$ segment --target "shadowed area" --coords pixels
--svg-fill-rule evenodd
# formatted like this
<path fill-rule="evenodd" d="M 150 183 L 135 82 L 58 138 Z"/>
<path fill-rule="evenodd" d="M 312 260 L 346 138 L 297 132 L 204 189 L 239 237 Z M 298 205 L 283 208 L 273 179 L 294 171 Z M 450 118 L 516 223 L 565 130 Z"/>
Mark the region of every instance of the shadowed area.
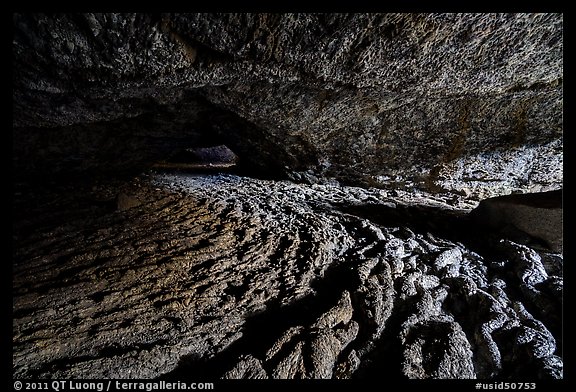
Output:
<path fill-rule="evenodd" d="M 283 13 L 12 13 L 12 60 L 12 376 L 16 379 L 157 379 L 199 381 L 250 379 L 344 379 L 413 380 L 436 379 L 533 380 L 563 379 L 563 15 L 558 13 Z"/>
<path fill-rule="evenodd" d="M 327 185 L 306 185 L 226 175 L 159 173 L 118 184 L 104 182 L 83 192 L 66 184 L 55 185 L 32 214 L 22 215 L 14 229 L 14 348 L 15 374 L 19 377 L 71 376 L 76 377 L 164 377 L 173 379 L 258 377 L 285 378 L 363 378 L 379 376 L 385 364 L 390 377 L 425 378 L 559 377 L 561 373 L 561 324 L 562 256 L 511 242 L 477 227 L 462 208 L 453 205 L 456 196 L 415 198 L 414 194 Z M 39 190 L 19 195 L 20 206 L 42 195 Z M 117 192 L 126 196 L 109 201 L 101 200 Z M 435 336 L 447 336 L 438 343 Z"/>

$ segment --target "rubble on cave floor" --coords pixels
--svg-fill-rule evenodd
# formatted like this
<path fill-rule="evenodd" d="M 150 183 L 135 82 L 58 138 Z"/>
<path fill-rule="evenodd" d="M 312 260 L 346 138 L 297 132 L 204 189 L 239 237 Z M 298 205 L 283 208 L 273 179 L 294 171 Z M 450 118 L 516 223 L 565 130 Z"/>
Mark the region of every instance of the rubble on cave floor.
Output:
<path fill-rule="evenodd" d="M 486 234 L 465 217 L 475 204 L 455 195 L 430 195 L 423 193 L 262 180 L 230 175 L 164 174 L 145 175 L 126 184 L 106 183 L 75 188 L 68 186 L 41 195 L 18 192 L 15 202 L 13 296 L 13 374 L 15 378 L 175 378 L 179 379 L 222 378 L 427 378 L 531 379 L 562 378 L 562 336 L 561 313 L 563 256 Z"/>

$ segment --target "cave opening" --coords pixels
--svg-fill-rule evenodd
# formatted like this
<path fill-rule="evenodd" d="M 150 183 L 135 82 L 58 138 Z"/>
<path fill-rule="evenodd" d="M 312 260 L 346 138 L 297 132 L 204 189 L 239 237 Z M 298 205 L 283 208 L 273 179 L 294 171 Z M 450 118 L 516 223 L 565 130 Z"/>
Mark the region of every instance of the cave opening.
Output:
<path fill-rule="evenodd" d="M 227 171 L 238 166 L 239 161 L 239 157 L 229 148 L 225 145 L 221 144 L 220 145 L 201 147 L 191 147 L 180 150 L 170 155 L 168 159 L 156 163 L 151 167 L 166 169 L 180 169 L 200 171 Z"/>
<path fill-rule="evenodd" d="M 36 14 L 14 13 L 13 53 L 12 356 L 14 379 L 74 379 L 91 378 L 208 381 L 227 379 L 392 379 L 408 383 L 414 379 L 563 379 L 563 177 L 562 14 Z"/>

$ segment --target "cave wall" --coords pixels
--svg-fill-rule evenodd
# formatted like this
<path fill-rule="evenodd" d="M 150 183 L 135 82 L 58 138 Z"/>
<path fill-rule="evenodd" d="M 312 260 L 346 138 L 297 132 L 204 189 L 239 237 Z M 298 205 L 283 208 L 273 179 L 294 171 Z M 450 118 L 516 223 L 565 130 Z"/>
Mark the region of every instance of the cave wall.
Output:
<path fill-rule="evenodd" d="M 375 186 L 419 186 L 434 192 L 449 190 L 472 196 L 489 196 L 517 191 L 538 191 L 562 188 L 562 62 L 562 14 L 65 14 L 61 15 L 15 14 L 13 45 L 13 108 L 14 164 L 17 175 L 142 169 L 182 148 L 227 144 L 249 167 L 312 182 L 332 177 L 345 183 Z"/>

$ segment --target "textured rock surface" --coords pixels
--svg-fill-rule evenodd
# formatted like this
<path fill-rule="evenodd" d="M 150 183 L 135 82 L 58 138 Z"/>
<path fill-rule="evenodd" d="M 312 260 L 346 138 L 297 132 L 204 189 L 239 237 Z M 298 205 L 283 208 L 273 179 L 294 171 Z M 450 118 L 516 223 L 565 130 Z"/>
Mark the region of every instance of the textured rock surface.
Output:
<path fill-rule="evenodd" d="M 534 246 L 539 241 L 539 245 L 557 252 L 562 252 L 563 244 L 563 221 L 562 190 L 549 192 L 526 194 L 518 194 L 503 196 L 482 200 L 477 208 L 470 213 L 479 225 L 484 225 L 493 230 L 498 230 L 503 236 L 507 236 L 517 241 L 530 243 Z"/>
<path fill-rule="evenodd" d="M 562 189 L 562 94 L 563 72 L 562 14 L 13 14 L 13 162 L 14 166 L 13 243 L 13 376 L 19 378 L 159 378 L 183 380 L 309 378 L 430 378 L 531 379 L 562 378 L 562 305 L 563 279 L 560 224 L 542 220 L 543 207 L 487 201 L 468 217 L 483 196 Z M 548 242 L 551 251 L 511 232 L 505 223 Z"/>
<path fill-rule="evenodd" d="M 446 189 L 473 196 L 508 194 L 512 191 L 544 191 L 562 187 L 562 14 L 250 14 L 136 14 L 30 15 L 15 14 L 13 47 L 14 103 L 14 164 L 19 175 L 125 169 L 145 166 L 183 149 L 223 143 L 232 149 L 246 166 L 310 182 L 331 178 L 349 183 L 382 186 L 419 186 L 434 192 Z"/>
<path fill-rule="evenodd" d="M 301 185 L 224 175 L 147 175 L 129 183 L 101 182 L 33 187 L 17 183 L 15 197 L 13 297 L 13 375 L 17 378 L 161 377 L 193 380 L 221 378 L 465 378 L 534 379 L 562 377 L 562 255 L 534 250 L 481 232 L 461 214 L 473 207 L 456 195 L 446 199 L 424 194 L 325 185 Z"/>

